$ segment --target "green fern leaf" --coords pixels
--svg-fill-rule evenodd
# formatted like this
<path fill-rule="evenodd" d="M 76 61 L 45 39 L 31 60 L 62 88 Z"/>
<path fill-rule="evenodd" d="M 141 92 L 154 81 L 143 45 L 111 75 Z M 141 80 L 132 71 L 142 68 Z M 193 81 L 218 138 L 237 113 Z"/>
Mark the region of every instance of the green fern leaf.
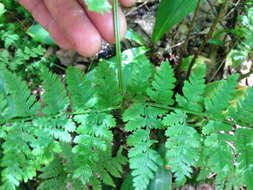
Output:
<path fill-rule="evenodd" d="M 58 158 L 55 158 L 50 164 L 43 168 L 41 170 L 42 173 L 38 177 L 42 180 L 37 189 L 40 190 L 53 190 L 57 189 L 61 190 L 65 190 L 67 186 L 66 182 L 67 174 L 63 169 L 62 160 Z"/>
<path fill-rule="evenodd" d="M 9 106 L 8 108 L 8 102 L 5 96 L 0 92 L 0 124 L 5 122 L 6 120 L 10 119 L 11 115 L 11 110 Z"/>
<path fill-rule="evenodd" d="M 127 123 L 125 127 L 125 130 L 128 131 L 133 131 L 142 128 L 146 127 L 151 129 L 154 128 L 160 128 L 162 127 L 161 120 L 157 117 L 161 116 L 167 112 L 167 111 L 162 109 L 148 106 L 145 106 L 141 104 L 134 104 L 128 109 L 124 112 L 123 117 L 123 121 Z"/>
<path fill-rule="evenodd" d="M 20 185 L 20 182 L 24 181 L 26 182 L 36 176 L 36 170 L 37 158 L 33 156 L 29 144 L 30 140 L 33 139 L 32 135 L 28 133 L 31 127 L 29 124 L 21 123 L 16 123 L 10 128 L 6 128 L 7 133 L 5 141 L 2 145 L 3 151 L 3 156 L 1 160 L 1 167 L 5 168 L 1 172 L 2 177 L 1 178 L 2 183 L 1 187 L 2 189 L 7 188 L 12 189 L 16 189 L 16 187 Z"/>
<path fill-rule="evenodd" d="M 244 99 L 240 98 L 238 102 L 237 101 L 237 105 L 236 109 L 232 109 L 231 107 L 230 111 L 229 109 L 231 117 L 237 121 L 244 123 L 245 125 L 249 124 L 247 125 L 253 126 L 253 92 L 253 88 L 249 87 L 245 93 L 244 95 Z"/>
<path fill-rule="evenodd" d="M 67 109 L 67 108 L 69 104 L 69 100 L 66 94 L 66 92 L 65 88 L 63 84 L 59 78 L 57 78 L 56 74 L 51 73 L 46 67 L 43 67 L 41 75 L 41 79 L 43 80 L 43 88 L 45 89 L 45 93 L 43 93 L 43 102 L 46 106 L 42 109 L 42 112 L 47 115 L 54 115 Z"/>
<path fill-rule="evenodd" d="M 166 130 L 165 134 L 168 138 L 166 144 L 167 151 L 166 156 L 168 161 L 168 165 L 172 167 L 172 172 L 175 172 L 176 179 L 178 183 L 185 181 L 185 176 L 191 177 L 192 170 L 191 166 L 196 166 L 196 162 L 199 158 L 200 138 L 196 130 L 186 124 L 186 115 L 182 111 L 178 111 L 165 117 L 163 121 L 164 125 L 168 126 L 167 130 Z"/>
<path fill-rule="evenodd" d="M 94 76 L 95 89 L 98 100 L 98 102 L 97 106 L 100 108 L 106 108 L 116 106 L 120 104 L 122 98 L 120 94 L 120 90 L 116 79 L 116 75 L 114 71 L 110 68 L 108 63 L 101 61 L 96 69 Z"/>
<path fill-rule="evenodd" d="M 234 142 L 234 137 L 226 133 L 232 129 L 232 127 L 219 121 L 209 121 L 209 123 L 205 126 L 203 127 L 205 128 L 204 133 L 210 135 L 208 136 L 207 136 L 204 142 L 205 147 L 204 148 L 203 160 L 204 160 L 203 164 L 207 169 L 208 167 L 210 172 L 216 173 L 216 183 L 217 187 L 223 188 L 226 182 L 234 171 L 234 166 L 233 162 L 234 158 L 232 152 L 232 148 L 228 143 Z"/>
<path fill-rule="evenodd" d="M 94 90 L 91 85 L 91 81 L 90 81 L 85 77 L 84 77 L 82 72 L 80 70 L 73 67 L 69 67 L 67 70 L 66 78 L 68 87 L 69 92 L 70 90 L 71 99 L 73 104 L 73 108 L 79 110 L 79 109 L 83 109 L 87 107 L 90 107 L 88 103 L 91 98 L 94 94 Z"/>
<path fill-rule="evenodd" d="M 74 118 L 76 122 L 81 123 L 76 131 L 79 135 L 75 137 L 74 141 L 77 145 L 71 150 L 74 154 L 75 168 L 73 176 L 75 179 L 80 178 L 83 184 L 88 184 L 95 188 L 101 189 L 100 188 L 101 181 L 94 179 L 94 175 L 96 176 L 100 176 L 100 180 L 102 180 L 105 184 L 115 187 L 114 183 L 110 174 L 115 176 L 119 176 L 122 170 L 121 164 L 125 164 L 126 161 L 124 157 L 118 155 L 120 159 L 124 160 L 119 161 L 117 157 L 112 159 L 111 152 L 111 145 L 113 137 L 112 132 L 109 130 L 116 125 L 114 118 L 110 115 L 105 113 L 90 113 L 92 114 L 80 115 Z"/>
<path fill-rule="evenodd" d="M 147 91 L 147 93 L 151 99 L 152 100 L 157 103 L 168 105 L 172 105 L 174 102 L 173 98 L 172 100 L 173 92 L 174 91 L 172 91 L 175 86 L 175 84 L 174 84 L 176 80 L 174 76 L 173 70 L 169 62 L 164 62 L 161 67 L 161 70 L 157 70 L 155 75 L 154 80 L 152 83 L 152 88 L 148 88 Z"/>
<path fill-rule="evenodd" d="M 87 5 L 89 10 L 91 11 L 95 11 L 101 14 L 104 14 L 104 11 L 109 12 L 110 12 L 111 8 L 112 8 L 110 2 L 109 4 L 108 0 L 99 0 L 99 2 L 92 0 L 84 0 L 84 1 Z"/>
<path fill-rule="evenodd" d="M 151 64 L 150 62 L 145 55 L 140 55 L 137 59 L 125 66 L 124 71 L 129 71 L 128 76 L 126 88 L 127 93 L 132 97 L 133 97 L 141 101 L 143 101 L 145 96 L 147 95 L 146 91 L 149 86 L 150 86 L 150 81 L 149 81 L 152 76 L 152 75 L 154 68 Z"/>
<path fill-rule="evenodd" d="M 237 159 L 237 171 L 239 175 L 242 178 L 243 184 L 246 184 L 248 190 L 249 189 L 253 189 L 253 142 L 253 129 L 239 128 L 236 130 L 235 137 L 236 135 L 235 147 L 236 153 L 239 155 Z"/>
<path fill-rule="evenodd" d="M 184 83 L 183 92 L 184 97 L 178 94 L 176 96 L 176 100 L 179 106 L 185 109 L 195 111 L 201 112 L 203 111 L 203 107 L 201 104 L 203 101 L 203 95 L 205 87 L 205 79 L 204 81 L 205 73 L 205 69 L 206 69 L 205 65 L 201 65 L 201 66 L 195 69 L 194 72 L 192 72 L 188 82 L 187 79 Z"/>
<path fill-rule="evenodd" d="M 7 115 L 5 115 L 6 118 L 19 117 L 23 117 L 28 116 L 35 115 L 39 112 L 40 104 L 37 102 L 35 102 L 35 96 L 31 95 L 30 91 L 27 84 L 14 74 L 9 71 L 2 65 L 0 65 L 0 94 L 6 103 L 6 99 L 8 103 L 8 106 L 7 106 L 9 110 Z"/>
<path fill-rule="evenodd" d="M 130 149 L 128 154 L 129 158 L 130 169 L 132 169 L 133 183 L 134 186 L 136 190 L 143 190 L 147 189 L 148 183 L 149 185 L 150 180 L 154 178 L 154 174 L 162 164 L 162 161 L 159 154 L 155 151 L 150 148 L 156 141 L 152 140 L 149 139 L 149 130 L 147 130 L 139 129 L 129 136 L 127 142 L 128 146 L 132 146 L 134 147 Z M 138 139 L 139 141 L 136 140 Z"/>
<path fill-rule="evenodd" d="M 216 117 L 220 117 L 222 112 L 226 110 L 230 104 L 230 102 L 233 98 L 233 96 L 235 92 L 236 84 L 237 86 L 238 75 L 231 75 L 233 76 L 229 76 L 226 81 L 222 81 L 222 82 L 218 87 L 217 89 L 213 90 L 213 91 L 210 96 L 211 97 L 205 97 L 205 104 L 206 112 L 215 115 Z"/>
<path fill-rule="evenodd" d="M 37 119 L 33 120 L 33 125 L 39 128 L 44 133 L 46 133 L 48 138 L 50 139 L 50 136 L 61 141 L 62 142 L 71 142 L 72 138 L 70 133 L 73 132 L 75 132 L 76 128 L 75 124 L 70 120 L 68 119 L 63 115 L 55 118 L 47 117 L 41 117 Z"/>

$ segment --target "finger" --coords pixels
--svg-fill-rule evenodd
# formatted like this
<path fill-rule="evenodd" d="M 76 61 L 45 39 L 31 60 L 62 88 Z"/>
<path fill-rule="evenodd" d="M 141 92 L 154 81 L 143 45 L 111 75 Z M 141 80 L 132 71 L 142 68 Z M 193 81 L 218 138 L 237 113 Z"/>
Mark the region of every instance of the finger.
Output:
<path fill-rule="evenodd" d="M 79 4 L 79 3 L 73 0 L 44 0 L 46 5 L 56 22 L 64 32 L 67 37 L 72 41 L 76 50 L 81 54 L 85 56 L 89 56 L 93 55 L 99 51 L 101 47 L 101 38 L 98 32 L 91 22 L 83 9 Z"/>
<path fill-rule="evenodd" d="M 135 3 L 135 0 L 119 0 L 121 4 L 122 5 L 126 7 L 129 7 L 135 5 L 136 1 Z"/>
<path fill-rule="evenodd" d="M 112 10 L 109 12 L 104 12 L 104 14 L 103 15 L 95 12 L 93 11 L 89 11 L 83 0 L 79 0 L 79 1 L 81 5 L 85 10 L 88 16 L 91 20 L 94 25 L 97 29 L 104 40 L 110 43 L 114 43 L 115 42 L 114 27 L 113 15 Z M 125 34 L 127 25 L 126 24 L 126 20 L 124 15 L 121 9 L 119 9 L 119 23 L 120 35 L 120 39 L 123 39 Z"/>
<path fill-rule="evenodd" d="M 70 42 L 64 35 L 61 31 L 59 27 L 54 20 L 47 9 L 43 1 L 41 0 L 31 0 L 33 1 L 27 0 L 18 0 L 20 4 L 24 6 L 28 11 L 30 11 L 33 16 L 40 24 L 40 25 L 48 31 L 56 43 L 61 47 L 65 49 L 73 49 L 73 45 Z"/>

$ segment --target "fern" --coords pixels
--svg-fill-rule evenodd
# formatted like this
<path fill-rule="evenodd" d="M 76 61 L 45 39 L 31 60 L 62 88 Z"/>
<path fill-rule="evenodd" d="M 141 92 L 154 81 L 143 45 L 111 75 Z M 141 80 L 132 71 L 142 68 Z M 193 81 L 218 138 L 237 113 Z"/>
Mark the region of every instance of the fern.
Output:
<path fill-rule="evenodd" d="M 131 174 L 134 178 L 133 179 L 133 184 L 136 190 L 143 190 L 147 189 L 148 183 L 149 185 L 150 180 L 154 178 L 154 174 L 162 164 L 162 161 L 159 154 L 154 150 L 151 149 L 152 144 L 158 142 L 149 138 L 149 130 L 138 129 L 138 130 L 134 132 L 131 136 L 128 137 L 127 144 L 128 146 L 132 146 L 134 147 L 130 149 L 128 154 L 130 167 L 133 170 Z"/>
<path fill-rule="evenodd" d="M 62 163 L 64 161 L 59 158 L 55 158 L 50 164 L 43 168 L 41 170 L 42 173 L 39 176 L 40 179 L 42 179 L 42 181 L 37 189 L 40 190 L 55 190 L 53 189 L 61 190 L 65 190 L 67 187 L 66 181 L 67 177 L 67 173 L 63 170 Z"/>
<path fill-rule="evenodd" d="M 162 128 L 161 120 L 157 117 L 164 115 L 162 114 L 166 113 L 166 110 L 149 106 L 147 106 L 140 104 L 133 104 L 129 109 L 124 112 L 123 117 L 123 121 L 127 122 L 125 129 L 127 131 L 134 131 L 141 128 L 146 127 L 150 129 L 155 128 Z"/>
<path fill-rule="evenodd" d="M 109 0 L 99 0 L 99 2 L 92 0 L 84 0 L 84 1 L 87 5 L 89 10 L 98 12 L 99 13 L 103 14 L 105 12 L 103 11 L 109 12 L 111 8 L 111 4 L 107 1 Z"/>
<path fill-rule="evenodd" d="M 238 164 L 237 171 L 238 175 L 240 176 L 242 180 L 242 184 L 246 184 L 246 185 L 248 189 L 252 189 L 253 187 L 253 180 L 252 182 L 253 176 L 253 131 L 252 129 L 238 128 L 235 134 L 236 139 L 235 144 L 236 153 L 238 154 L 237 163 Z"/>
<path fill-rule="evenodd" d="M 229 111 L 232 118 L 239 122 L 241 122 L 246 125 L 250 125 L 252 128 L 253 120 L 253 104 L 252 100 L 253 96 L 253 88 L 248 88 L 244 95 L 244 99 L 240 98 L 239 99 L 237 102 L 237 104 L 236 109 L 231 108 Z"/>
<path fill-rule="evenodd" d="M 130 70 L 128 75 L 130 75 L 127 80 L 127 86 L 126 84 L 127 93 L 128 93 L 130 97 L 134 97 L 139 100 L 143 100 L 143 96 L 144 98 L 147 94 L 146 92 L 147 88 L 151 85 L 149 83 L 152 76 L 153 76 L 152 72 L 154 69 L 147 58 L 147 57 L 142 55 L 138 57 L 137 62 L 133 62 L 126 66 L 125 70 Z"/>
<path fill-rule="evenodd" d="M 177 182 L 180 184 L 184 183 L 186 181 L 185 176 L 190 177 L 192 172 L 192 167 L 196 166 L 196 162 L 199 158 L 199 149 L 201 148 L 200 143 L 200 139 L 199 135 L 195 129 L 191 127 L 186 125 L 186 114 L 180 111 L 176 111 L 178 112 L 172 113 L 165 118 L 163 122 L 168 127 L 165 134 L 168 138 L 166 144 L 167 151 L 166 156 L 168 160 L 168 164 L 172 169 L 175 174 Z"/>
<path fill-rule="evenodd" d="M 75 109 L 79 109 L 81 108 L 83 109 L 87 107 L 89 107 L 92 105 L 88 105 L 89 100 L 91 100 L 91 96 L 92 98 L 94 94 L 94 90 L 91 85 L 91 81 L 90 81 L 85 77 L 83 75 L 80 70 L 77 69 L 73 67 L 69 67 L 66 74 L 67 78 L 68 89 L 70 92 L 72 103 L 73 105 L 71 106 Z"/>
<path fill-rule="evenodd" d="M 2 97 L 5 97 L 8 103 L 9 114 L 5 116 L 8 118 L 16 117 L 20 117 L 22 116 L 24 117 L 37 114 L 39 110 L 40 104 L 37 102 L 35 102 L 35 96 L 31 95 L 31 94 L 26 83 L 6 69 L 3 65 L 0 65 L 0 92 L 2 95 Z"/>
<path fill-rule="evenodd" d="M 172 68 L 169 63 L 170 62 L 164 62 L 161 67 L 161 70 L 157 70 L 155 75 L 154 80 L 152 83 L 153 90 L 150 88 L 147 89 L 147 93 L 151 99 L 157 103 L 168 105 L 172 105 L 174 102 L 174 100 L 172 98 L 173 93 L 172 89 L 176 86 L 174 84 L 176 80 L 174 77 L 173 69 Z"/>
<path fill-rule="evenodd" d="M 43 88 L 45 89 L 45 93 L 43 95 L 43 102 L 45 105 L 42 111 L 44 113 L 48 115 L 56 114 L 63 111 L 67 108 L 69 104 L 69 100 L 67 96 L 66 97 L 66 92 L 64 88 L 64 86 L 61 82 L 59 78 L 57 78 L 55 74 L 50 73 L 48 69 L 45 67 L 44 66 L 41 74 L 41 78 L 43 81 Z"/>
<path fill-rule="evenodd" d="M 99 67 L 97 67 L 94 76 L 94 80 L 95 86 L 96 96 L 98 100 L 97 106 L 100 108 L 106 108 L 116 106 L 120 104 L 122 98 L 120 94 L 120 90 L 117 83 L 116 79 L 116 75 L 106 62 L 102 61 L 99 63 Z M 108 93 L 103 93 L 106 92 Z"/>
<path fill-rule="evenodd" d="M 211 92 L 210 97 L 205 97 L 204 102 L 205 100 L 205 104 L 206 112 L 207 112 L 216 116 L 216 117 L 220 117 L 223 111 L 224 111 L 228 108 L 229 104 L 229 101 L 231 101 L 234 94 L 235 94 L 235 90 L 237 82 L 239 76 L 237 75 L 231 75 L 233 76 L 229 76 L 227 80 L 222 82 L 217 89 L 214 89 L 212 93 Z"/>
<path fill-rule="evenodd" d="M 94 179 L 94 175 L 98 174 L 103 182 L 108 185 L 115 186 L 109 172 L 116 177 L 119 177 L 119 172 L 123 172 L 120 164 L 125 164 L 125 159 L 118 154 L 118 157 L 122 159 L 112 158 L 111 153 L 110 143 L 112 142 L 112 134 L 110 130 L 115 124 L 114 118 L 110 115 L 102 113 L 97 114 L 93 113 L 88 115 L 76 116 L 75 120 L 81 124 L 77 130 L 80 135 L 75 137 L 74 141 L 77 145 L 73 148 L 74 158 L 76 169 L 74 170 L 73 177 L 74 179 L 80 178 L 82 183 L 85 184 L 87 183 L 97 188 L 97 189 L 101 189 L 100 186 L 101 182 L 97 179 Z M 112 169 L 107 169 L 110 167 Z M 99 164 L 96 163 L 99 162 Z"/>
<path fill-rule="evenodd" d="M 192 73 L 189 79 L 189 81 L 186 80 L 184 83 L 183 92 L 184 96 L 182 96 L 178 94 L 176 96 L 176 100 L 178 104 L 178 106 L 186 109 L 189 110 L 200 112 L 203 110 L 203 104 L 202 106 L 203 100 L 203 96 L 205 88 L 205 79 L 204 81 L 205 73 L 205 65 L 201 65 L 201 66 L 195 69 Z"/>
<path fill-rule="evenodd" d="M 233 159 L 232 147 L 228 144 L 230 143 L 234 140 L 232 136 L 228 134 L 225 133 L 228 132 L 233 128 L 231 126 L 219 121 L 214 121 L 210 120 L 206 126 L 204 126 L 203 133 L 207 135 L 208 135 L 205 140 L 204 143 L 205 147 L 204 152 L 204 162 L 202 165 L 210 169 L 212 172 L 217 173 L 216 179 L 216 183 L 217 187 L 222 186 L 219 188 L 223 188 L 229 175 L 234 172 Z"/>
<path fill-rule="evenodd" d="M 196 168 L 200 169 L 197 180 L 206 180 L 210 174 L 215 175 L 215 181 L 216 189 L 237 189 L 246 185 L 248 189 L 252 189 L 253 157 L 252 147 L 253 131 L 252 105 L 253 91 L 250 87 L 242 96 L 235 101 L 236 87 L 238 76 L 233 75 L 221 81 L 211 89 L 205 83 L 205 66 L 201 66 L 195 69 L 189 80 L 184 82 L 183 93 L 173 97 L 173 91 L 175 80 L 171 67 L 168 62 L 163 63 L 160 69 L 155 70 L 146 57 L 142 54 L 135 59 L 130 56 L 123 57 L 126 64 L 123 70 L 125 76 L 124 81 L 125 97 L 121 96 L 116 75 L 114 62 L 101 60 L 97 67 L 86 76 L 80 71 L 72 67 L 67 69 L 66 86 L 57 75 L 50 72 L 46 67 L 42 66 L 41 76 L 43 91 L 43 96 L 38 100 L 31 94 L 28 85 L 4 66 L 0 64 L 0 133 L 2 153 L 0 158 L 1 174 L 0 190 L 14 190 L 19 189 L 21 183 L 33 179 L 39 181 L 39 190 L 58 189 L 87 190 L 91 188 L 97 190 L 104 189 L 106 185 L 115 189 L 119 188 L 115 178 L 121 178 L 124 166 L 128 162 L 133 181 L 133 187 L 137 190 L 145 190 L 154 179 L 159 168 L 165 164 L 173 172 L 178 186 L 184 184 L 192 175 Z M 157 151 L 157 145 L 161 145 L 165 142 L 165 155 Z M 132 49 L 135 54 L 140 50 Z M 237 102 L 232 104 L 232 100 Z"/>
<path fill-rule="evenodd" d="M 6 127 L 5 129 L 7 133 L 5 141 L 2 145 L 3 149 L 3 156 L 1 160 L 1 167 L 3 167 L 1 180 L 2 182 L 1 189 L 15 190 L 17 185 L 18 187 L 21 181 L 28 181 L 28 179 L 32 179 L 36 174 L 36 166 L 37 162 L 36 157 L 34 157 L 30 148 L 29 145 L 30 142 L 33 137 L 27 130 L 31 127 L 29 124 L 21 123 L 16 123 L 9 129 Z"/>

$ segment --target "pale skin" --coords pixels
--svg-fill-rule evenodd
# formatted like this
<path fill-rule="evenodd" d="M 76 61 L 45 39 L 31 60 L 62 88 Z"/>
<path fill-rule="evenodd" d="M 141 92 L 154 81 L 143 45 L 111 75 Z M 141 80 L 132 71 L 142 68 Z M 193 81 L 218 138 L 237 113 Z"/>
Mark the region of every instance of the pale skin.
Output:
<path fill-rule="evenodd" d="M 80 54 L 84 56 L 91 56 L 97 53 L 101 48 L 102 39 L 110 43 L 114 43 L 114 36 L 113 15 L 112 11 L 103 15 L 94 12 L 88 11 L 87 7 L 83 0 L 18 0 L 19 3 L 24 6 L 43 27 L 50 33 L 52 37 L 59 46 L 64 49 L 72 50 L 76 50 Z M 120 38 L 123 39 L 126 29 L 126 23 L 125 16 L 119 8 Z M 134 5 L 134 0 L 119 0 L 120 4 L 124 6 L 130 6 Z M 108 0 L 111 2 L 112 4 L 112 0 Z"/>

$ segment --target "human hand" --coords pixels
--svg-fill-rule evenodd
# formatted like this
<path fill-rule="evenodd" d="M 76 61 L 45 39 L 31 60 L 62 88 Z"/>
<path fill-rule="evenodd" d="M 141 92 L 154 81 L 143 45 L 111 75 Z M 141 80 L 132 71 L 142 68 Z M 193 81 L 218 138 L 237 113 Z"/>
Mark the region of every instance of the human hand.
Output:
<path fill-rule="evenodd" d="M 84 56 L 90 56 L 96 54 L 100 50 L 102 41 L 101 42 L 101 38 L 110 43 L 114 43 L 114 31 L 113 16 L 112 9 L 110 13 L 106 12 L 102 15 L 95 12 L 89 11 L 83 0 L 18 0 L 18 2 L 26 8 L 41 25 L 43 27 L 47 30 L 55 41 L 60 47 L 64 49 L 75 50 Z M 119 8 L 119 21 L 120 35 L 121 39 L 123 38 L 126 30 L 126 23 L 125 16 Z M 123 6 L 130 6 L 134 4 L 134 0 L 119 0 Z M 111 2 L 112 4 L 112 0 L 108 0 Z"/>

